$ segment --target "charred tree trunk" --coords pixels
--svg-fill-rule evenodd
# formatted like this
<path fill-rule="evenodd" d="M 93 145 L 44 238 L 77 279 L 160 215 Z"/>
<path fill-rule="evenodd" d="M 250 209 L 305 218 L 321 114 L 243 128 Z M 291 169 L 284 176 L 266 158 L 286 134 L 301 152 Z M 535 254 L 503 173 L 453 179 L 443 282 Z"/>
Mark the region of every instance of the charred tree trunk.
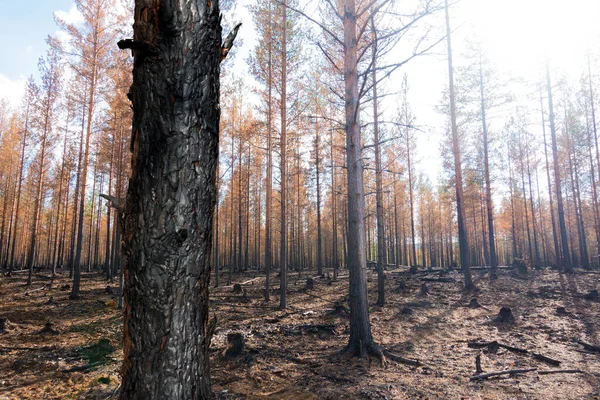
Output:
<path fill-rule="evenodd" d="M 136 47 L 131 93 L 134 113 L 132 137 L 132 172 L 123 215 L 123 247 L 125 278 L 125 311 L 123 380 L 120 399 L 211 399 L 208 353 L 213 326 L 208 324 L 208 292 L 210 273 L 213 214 L 216 201 L 216 169 L 218 160 L 219 124 L 219 63 L 222 56 L 219 2 L 136 0 L 134 32 L 134 41 L 123 44 Z"/>
<path fill-rule="evenodd" d="M 377 305 L 382 307 L 385 303 L 385 277 L 384 273 L 385 253 L 385 233 L 383 204 L 382 169 L 379 130 L 377 82 L 376 68 L 377 54 L 377 31 L 375 25 L 374 17 L 372 16 L 371 20 L 373 37 L 372 54 L 373 113 L 374 123 L 373 127 L 374 131 L 375 160 L 376 200 L 376 216 L 377 238 L 377 274 L 378 290 Z"/>

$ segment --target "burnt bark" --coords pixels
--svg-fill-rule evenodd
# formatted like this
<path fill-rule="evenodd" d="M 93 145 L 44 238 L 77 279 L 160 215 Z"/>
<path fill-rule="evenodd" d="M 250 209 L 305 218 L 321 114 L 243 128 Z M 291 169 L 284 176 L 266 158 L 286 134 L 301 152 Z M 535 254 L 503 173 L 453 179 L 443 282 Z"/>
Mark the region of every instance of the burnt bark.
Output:
<path fill-rule="evenodd" d="M 123 380 L 120 399 L 211 399 L 208 352 L 211 330 L 208 320 L 208 291 L 210 276 L 213 212 L 216 202 L 216 171 L 218 155 L 219 105 L 219 79 L 221 51 L 221 34 L 219 2 L 159 0 L 135 0 L 134 40 L 151 44 L 158 54 L 154 56 L 141 54 L 139 50 L 134 50 L 133 84 L 131 89 L 133 106 L 132 171 L 123 217 L 123 246 L 125 281 L 125 310 Z"/>

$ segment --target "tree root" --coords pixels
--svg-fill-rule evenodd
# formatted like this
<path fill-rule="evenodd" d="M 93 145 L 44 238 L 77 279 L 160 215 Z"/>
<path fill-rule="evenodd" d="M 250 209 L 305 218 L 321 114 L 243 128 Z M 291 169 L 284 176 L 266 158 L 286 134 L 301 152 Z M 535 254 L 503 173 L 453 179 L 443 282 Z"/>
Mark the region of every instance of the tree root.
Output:
<path fill-rule="evenodd" d="M 383 353 L 387 358 L 398 363 L 414 366 L 418 367 L 424 365 L 418 360 L 405 358 L 399 355 L 398 355 L 384 349 Z"/>
<path fill-rule="evenodd" d="M 371 339 L 366 344 L 361 341 L 356 344 L 349 343 L 342 351 L 341 354 L 345 354 L 358 357 L 363 358 L 369 355 L 376 357 L 381 363 L 383 367 L 387 366 L 386 358 L 380 346 Z"/>

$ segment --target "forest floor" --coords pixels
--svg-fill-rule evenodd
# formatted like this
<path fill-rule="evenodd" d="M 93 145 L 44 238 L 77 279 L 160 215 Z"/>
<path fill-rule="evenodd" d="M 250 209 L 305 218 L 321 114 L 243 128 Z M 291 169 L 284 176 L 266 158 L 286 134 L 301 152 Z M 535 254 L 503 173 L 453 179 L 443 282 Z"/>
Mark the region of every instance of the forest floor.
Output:
<path fill-rule="evenodd" d="M 385 367 L 375 358 L 350 358 L 340 354 L 348 339 L 347 291 L 349 278 L 343 273 L 337 281 L 314 277 L 314 289 L 305 290 L 306 275 L 291 274 L 289 280 L 288 309 L 279 311 L 275 285 L 270 304 L 262 299 L 264 279 L 252 271 L 234 277 L 234 282 L 241 283 L 246 293 L 234 294 L 230 285 L 211 290 L 211 312 L 217 316 L 218 322 L 211 348 L 211 372 L 214 392 L 219 399 L 594 399 L 600 399 L 600 348 L 585 347 L 582 342 L 600 345 L 600 299 L 586 299 L 586 295 L 599 286 L 600 271 L 580 271 L 568 276 L 551 270 L 529 272 L 525 277 L 512 270 L 501 270 L 498 280 L 491 282 L 485 272 L 474 272 L 474 279 L 481 291 L 474 296 L 463 293 L 460 273 L 451 272 L 443 276 L 445 282 L 426 281 L 439 279 L 438 272 L 410 274 L 404 269 L 386 271 L 387 302 L 384 307 L 371 306 L 371 318 L 374 337 L 383 348 L 399 356 L 420 361 L 422 366 L 411 366 L 388 359 Z M 61 275 L 51 283 L 47 274 L 36 274 L 33 287 L 25 287 L 26 273 L 18 273 L 10 277 L 0 277 L 0 318 L 8 318 L 6 330 L 0 334 L 0 399 L 117 399 L 120 378 L 122 319 L 114 294 L 107 292 L 107 283 L 100 274 L 89 274 L 82 277 L 82 299 L 69 301 L 68 278 Z M 223 355 L 227 334 L 236 332 L 244 334 L 246 346 L 241 356 L 227 361 Z M 499 376 L 481 380 L 469 380 L 476 372 L 475 359 L 478 354 L 484 373 L 514 369 L 537 369 L 525 373 Z M 510 307 L 516 318 L 512 323 L 494 323 L 500 307 Z M 376 297 L 376 276 L 369 271 L 369 293 L 373 305 Z M 560 362 L 560 367 L 534 356 L 533 351 Z M 470 341 L 501 343 L 474 348 Z M 472 308 L 467 305 L 476 296 L 482 308 Z M 420 294 L 422 283 L 427 283 L 429 295 Z M 544 375 L 544 371 L 579 370 Z M 42 333 L 47 322 L 54 323 Z M 406 287 L 399 290 L 401 280 Z"/>

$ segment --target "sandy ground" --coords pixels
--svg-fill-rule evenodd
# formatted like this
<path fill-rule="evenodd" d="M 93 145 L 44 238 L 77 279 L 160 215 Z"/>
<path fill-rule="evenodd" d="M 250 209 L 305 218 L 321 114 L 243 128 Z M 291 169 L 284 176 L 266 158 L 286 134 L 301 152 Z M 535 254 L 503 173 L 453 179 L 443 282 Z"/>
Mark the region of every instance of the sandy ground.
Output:
<path fill-rule="evenodd" d="M 265 280 L 253 271 L 234 276 L 234 282 L 241 283 L 246 293 L 234 294 L 230 285 L 211 290 L 211 311 L 219 318 L 211 349 L 211 372 L 214 392 L 218 399 L 600 399 L 600 351 L 590 351 L 577 341 L 600 345 L 600 300 L 587 300 L 584 295 L 599 287 L 600 271 L 564 275 L 550 270 L 531 272 L 524 277 L 511 270 L 502 270 L 497 281 L 491 282 L 484 271 L 475 273 L 475 281 L 481 290 L 476 296 L 463 294 L 460 273 L 451 272 L 443 276 L 445 282 L 434 282 L 441 277 L 437 272 L 410 274 L 404 269 L 386 271 L 387 301 L 385 307 L 376 307 L 375 276 L 369 271 L 372 328 L 375 339 L 385 349 L 402 357 L 420 361 L 422 366 L 413 366 L 388 360 L 384 366 L 377 358 L 350 358 L 340 353 L 348 339 L 348 317 L 345 312 L 348 279 L 344 273 L 335 283 L 326 278 L 314 277 L 314 289 L 305 290 L 306 275 L 290 274 L 288 309 L 279 311 L 276 279 L 271 303 L 261 300 Z M 8 329 L 0 335 L 0 399 L 117 399 L 120 378 L 122 319 L 114 294 L 106 291 L 107 283 L 100 275 L 90 274 L 82 278 L 82 300 L 68 301 L 69 291 L 60 289 L 71 282 L 63 275 L 52 281 L 42 272 L 36 275 L 33 287 L 25 287 L 26 273 L 0 278 L 0 318 L 8 318 Z M 244 334 L 247 346 L 241 356 L 227 361 L 223 355 L 227 334 L 236 332 Z M 512 369 L 537 369 L 526 373 L 471 381 L 476 372 L 475 359 L 478 354 L 484 373 Z M 501 307 L 511 307 L 515 317 L 515 323 L 501 324 L 493 322 Z M 523 349 L 528 353 L 490 346 L 473 349 L 469 342 L 494 342 Z M 561 362 L 559 367 L 535 357 L 532 351 Z M 579 370 L 575 373 L 543 374 L 544 370 Z M 475 296 L 483 308 L 469 308 L 468 303 Z M 40 333 L 48 321 L 53 323 L 50 332 Z M 423 283 L 428 285 L 429 295 L 419 294 Z M 401 280 L 407 287 L 398 291 Z M 557 307 L 564 307 L 565 312 L 557 312 Z M 116 291 L 118 285 L 110 283 L 111 288 Z"/>

